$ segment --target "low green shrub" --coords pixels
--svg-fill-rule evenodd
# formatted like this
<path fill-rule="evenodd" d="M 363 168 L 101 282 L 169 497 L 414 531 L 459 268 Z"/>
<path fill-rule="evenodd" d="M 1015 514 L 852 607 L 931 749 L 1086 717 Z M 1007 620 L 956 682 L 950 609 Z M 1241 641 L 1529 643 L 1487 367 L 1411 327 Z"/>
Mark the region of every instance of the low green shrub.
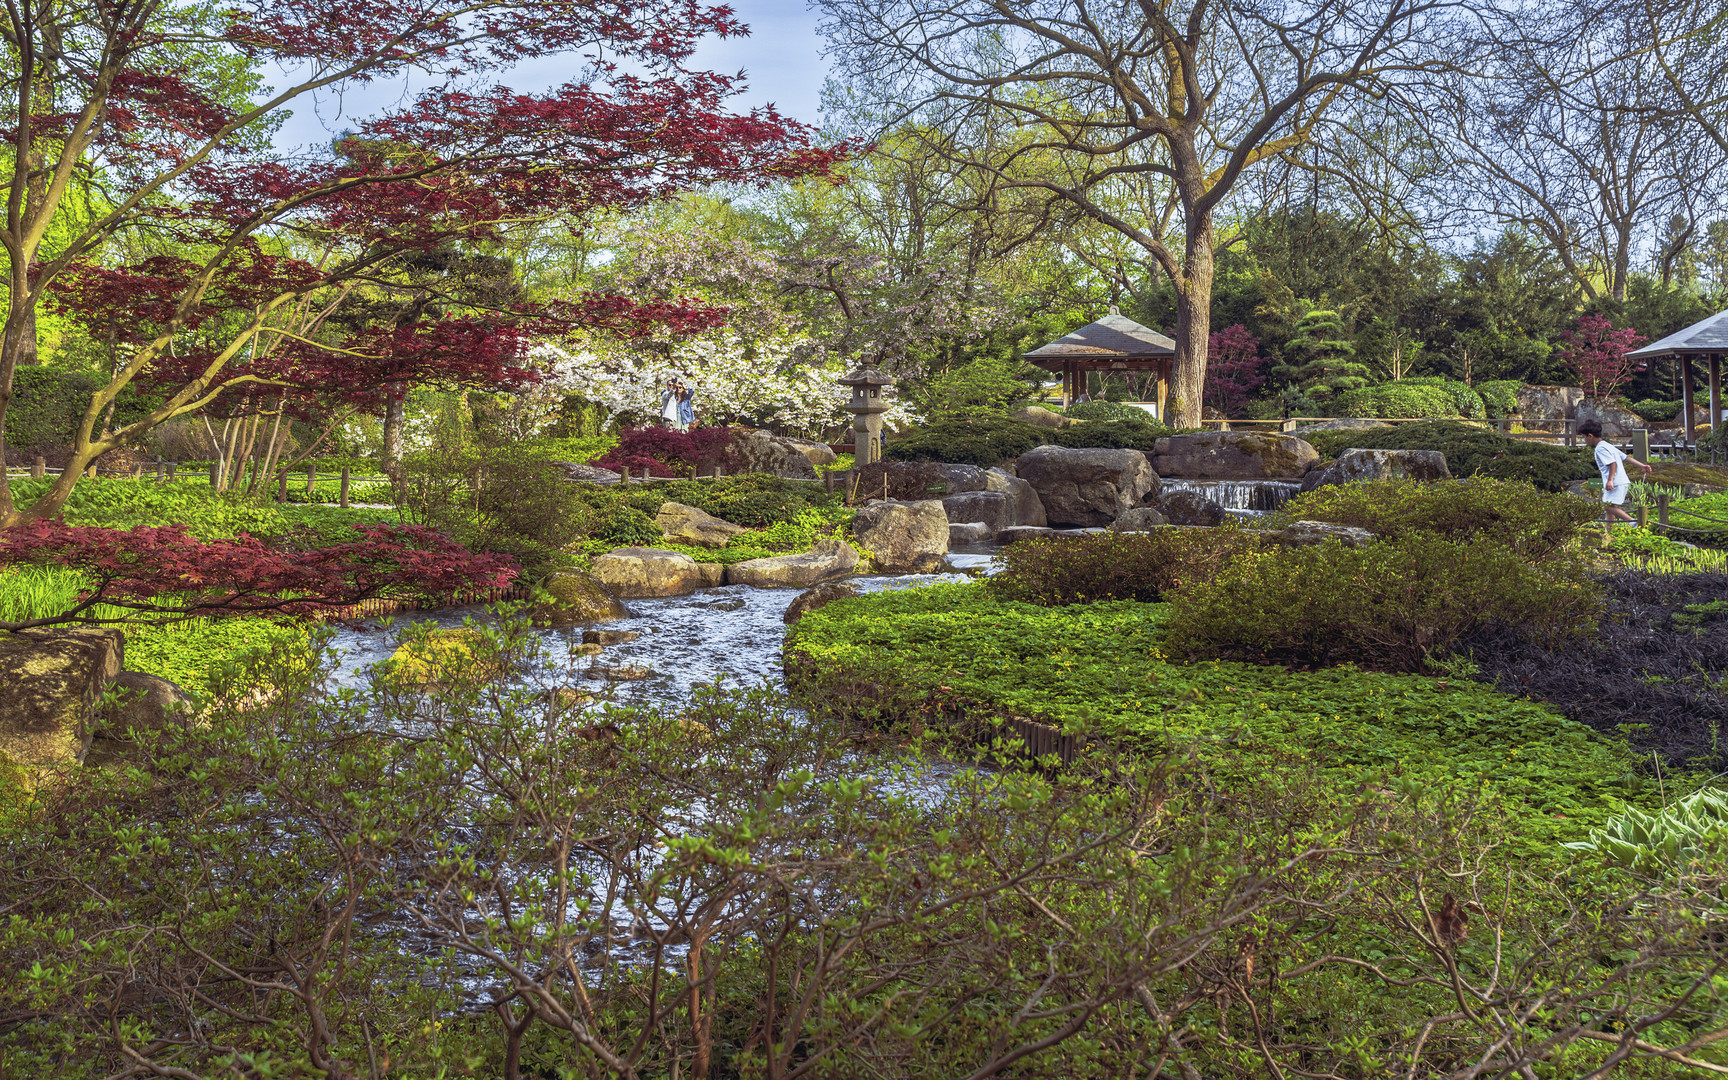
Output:
<path fill-rule="evenodd" d="M 1629 409 L 1646 421 L 1655 423 L 1673 420 L 1679 413 L 1682 403 L 1678 401 L 1666 401 L 1651 399 L 1645 399 L 1630 404 Z"/>
<path fill-rule="evenodd" d="M 1507 546 L 1478 540 L 1452 541 L 1430 533 L 1414 532 L 1354 550 L 1335 543 L 1247 554 L 1227 564 L 1214 579 L 1182 587 L 1171 598 L 1177 610 L 1170 627 L 1170 648 L 1179 655 L 1311 666 L 1352 663 L 1381 669 L 1418 672 L 1438 665 L 1465 636 L 1485 626 L 1505 626 L 1547 642 L 1590 631 L 1601 605 L 1601 590 L 1587 578 L 1581 559 L 1555 556 L 1538 566 Z"/>
<path fill-rule="evenodd" d="M 1063 412 L 1068 418 L 1085 421 L 1143 421 L 1149 418 L 1149 414 L 1143 409 L 1113 401 L 1089 401 L 1071 405 Z"/>
<path fill-rule="evenodd" d="M 1233 558 L 1253 548 L 1254 540 L 1232 524 L 1214 529 L 1158 529 L 1145 533 L 1106 533 L 1077 538 L 1022 541 L 1005 548 L 1000 556 L 1002 571 L 987 580 L 992 594 L 1003 600 L 1055 606 L 1113 600 L 1157 601 L 1168 591 L 1186 583 L 1210 580 Z"/>
<path fill-rule="evenodd" d="M 588 503 L 600 510 L 619 502 L 637 508 L 652 518 L 666 501 L 693 506 L 721 519 L 749 528 L 762 528 L 781 522 L 795 522 L 806 510 L 841 507 L 845 501 L 843 491 L 828 492 L 823 484 L 781 478 L 766 474 L 749 473 L 717 479 L 680 480 L 604 488 L 578 485 Z"/>
<path fill-rule="evenodd" d="M 1485 404 L 1489 418 L 1497 418 L 1519 413 L 1518 392 L 1524 384 L 1519 380 L 1494 380 L 1487 382 L 1474 384 L 1474 389 Z"/>
<path fill-rule="evenodd" d="M 1363 431 L 1324 431 L 1304 433 L 1303 438 L 1312 443 L 1324 459 L 1332 459 L 1349 448 L 1437 450 L 1444 454 L 1454 477 L 1479 476 L 1508 480 L 1526 480 L 1546 491 L 1560 491 L 1570 482 L 1589 479 L 1597 474 L 1589 450 L 1509 438 L 1483 428 L 1452 420 L 1432 420 Z"/>
<path fill-rule="evenodd" d="M 925 425 L 908 435 L 888 442 L 885 449 L 885 458 L 898 461 L 930 460 L 989 467 L 1018 456 L 1043 443 L 1048 432 L 1025 422 L 1003 416 L 994 418 L 941 419 Z"/>
<path fill-rule="evenodd" d="M 631 505 L 620 505 L 608 513 L 593 533 L 594 538 L 613 546 L 656 546 L 661 542 L 663 534 L 653 517 Z"/>
<path fill-rule="evenodd" d="M 1601 517 L 1598 505 L 1571 495 L 1544 492 L 1525 482 L 1477 478 L 1466 481 L 1437 483 L 1398 479 L 1328 486 L 1296 496 L 1267 518 L 1267 527 L 1276 528 L 1304 519 L 1364 528 L 1387 540 L 1424 533 L 1455 542 L 1478 540 L 1506 547 L 1531 560 L 1542 560 L 1565 548 L 1578 534 L 1580 527 Z"/>
<path fill-rule="evenodd" d="M 229 539 L 241 531 L 264 536 L 281 528 L 279 512 L 272 504 L 253 503 L 233 493 L 217 494 L 204 478 L 161 483 L 149 479 L 111 478 L 79 479 L 61 513 L 67 524 L 120 529 L 184 524 L 194 536 L 204 540 Z M 47 491 L 53 481 L 24 479 L 12 481 L 13 496 L 19 506 L 29 506 Z"/>
<path fill-rule="evenodd" d="M 817 692 L 826 676 L 852 673 L 862 682 L 889 680 L 896 693 L 888 719 L 920 720 L 932 693 L 982 712 L 1023 717 L 1152 749 L 1189 748 L 1214 767 L 1253 784 L 1300 761 L 1315 764 L 1345 787 L 1395 771 L 1413 783 L 1490 790 L 1529 809 L 1512 813 L 1529 851 L 1551 853 L 1549 839 L 1578 838 L 1625 799 L 1658 799 L 1658 782 L 1640 773 L 1626 747 L 1536 703 L 1467 681 L 1366 671 L 1347 666 L 1310 671 L 1228 662 L 1177 663 L 1167 659 L 1166 622 L 1179 614 L 1176 605 L 1120 601 L 1055 608 L 1003 601 L 982 582 L 889 591 L 839 600 L 803 617 L 787 636 L 787 654 L 810 675 L 805 692 Z"/>
<path fill-rule="evenodd" d="M 1401 381 L 1344 392 L 1336 398 L 1329 411 L 1343 417 L 1398 418 L 1420 417 L 1435 418 L 1459 417 L 1454 396 L 1441 387 L 1414 385 Z"/>
<path fill-rule="evenodd" d="M 1142 413 L 1141 418 L 1116 421 L 1094 421 L 1045 432 L 1046 441 L 1056 445 L 1078 448 L 1098 447 L 1116 449 L 1134 449 L 1151 454 L 1157 440 L 1173 434 L 1172 429 L 1148 418 Z"/>
<path fill-rule="evenodd" d="M 1469 419 L 1482 419 L 1486 417 L 1485 402 L 1474 388 L 1458 380 L 1437 376 L 1419 376 L 1400 380 L 1403 385 L 1420 387 L 1425 386 L 1438 388 L 1449 395 L 1459 416 Z"/>

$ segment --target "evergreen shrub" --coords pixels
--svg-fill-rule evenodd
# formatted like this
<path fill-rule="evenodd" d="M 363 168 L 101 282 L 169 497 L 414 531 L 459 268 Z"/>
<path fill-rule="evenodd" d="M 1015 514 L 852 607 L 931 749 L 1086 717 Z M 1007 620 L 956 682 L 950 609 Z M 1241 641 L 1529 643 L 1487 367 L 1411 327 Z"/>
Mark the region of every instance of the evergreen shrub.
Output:
<path fill-rule="evenodd" d="M 991 593 L 1001 600 L 1025 602 L 1050 607 L 1114 600 L 1158 601 L 1170 590 L 1184 584 L 1212 580 L 1231 559 L 1254 548 L 1254 540 L 1238 528 L 1227 526 L 1214 529 L 1159 528 L 1145 533 L 1104 533 L 1077 538 L 1022 541 L 1005 548 L 1000 557 L 1003 570 L 987 580 Z"/>
<path fill-rule="evenodd" d="M 1140 418 L 1120 421 L 1093 421 L 1064 428 L 1045 431 L 1044 438 L 1051 444 L 1074 448 L 1134 449 L 1151 454 L 1157 440 L 1173 434 L 1172 429 L 1149 418 L 1142 412 Z"/>
<path fill-rule="evenodd" d="M 1447 393 L 1454 403 L 1457 415 L 1470 419 L 1483 419 L 1487 415 L 1484 400 L 1474 388 L 1457 380 L 1436 376 L 1420 376 L 1401 380 L 1405 385 L 1436 387 Z"/>
<path fill-rule="evenodd" d="M 1495 380 L 1477 384 L 1473 387 L 1486 405 L 1488 418 L 1497 418 L 1518 413 L 1519 409 L 1517 395 L 1523 384 L 1520 380 Z"/>
<path fill-rule="evenodd" d="M 1451 473 L 1457 477 L 1477 476 L 1527 481 L 1546 491 L 1561 491 L 1567 483 L 1597 476 L 1589 450 L 1515 439 L 1454 420 L 1431 420 L 1416 423 L 1363 431 L 1326 431 L 1304 432 L 1302 437 L 1316 447 L 1323 459 L 1333 459 L 1349 448 L 1406 449 L 1438 450 L 1445 455 Z"/>
<path fill-rule="evenodd" d="M 939 461 L 988 467 L 1016 457 L 1044 442 L 1045 430 L 1006 416 L 971 416 L 940 419 L 925 425 L 907 436 L 889 441 L 885 450 L 886 459 L 899 461 Z"/>
<path fill-rule="evenodd" d="M 1678 416 L 1682 403 L 1678 401 L 1664 401 L 1652 399 L 1644 399 L 1629 405 L 1630 410 L 1648 422 L 1657 423 L 1670 421 Z"/>
<path fill-rule="evenodd" d="M 1145 410 L 1115 401 L 1106 400 L 1078 403 L 1070 406 L 1063 412 L 1068 418 L 1087 421 L 1143 421 L 1148 419 L 1149 415 Z"/>
<path fill-rule="evenodd" d="M 1420 672 L 1450 654 L 1467 635 L 1489 626 L 1508 627 L 1547 645 L 1593 630 L 1601 602 L 1600 590 L 1587 578 L 1581 560 L 1551 559 L 1539 566 L 1509 547 L 1479 540 L 1453 541 L 1428 533 L 1413 533 L 1353 550 L 1336 543 L 1251 553 L 1228 563 L 1215 578 L 1175 590 L 1169 641 L 1174 655 L 1305 666 L 1351 663 L 1381 670 Z"/>
<path fill-rule="evenodd" d="M 1459 415 L 1452 397 L 1440 387 L 1408 385 L 1400 381 L 1345 392 L 1336 399 L 1330 411 L 1340 416 L 1377 418 L 1381 417 L 1396 418 L 1422 417 L 1427 418 L 1455 417 Z"/>
<path fill-rule="evenodd" d="M 1426 482 L 1398 479 L 1328 486 L 1294 497 L 1266 520 L 1268 527 L 1277 528 L 1301 519 L 1364 528 L 1389 541 L 1422 533 L 1455 542 L 1477 540 L 1506 547 L 1531 560 L 1541 560 L 1564 550 L 1583 524 L 1599 518 L 1600 508 L 1593 502 L 1568 495 L 1543 492 L 1526 482 L 1479 478 L 1461 482 Z"/>

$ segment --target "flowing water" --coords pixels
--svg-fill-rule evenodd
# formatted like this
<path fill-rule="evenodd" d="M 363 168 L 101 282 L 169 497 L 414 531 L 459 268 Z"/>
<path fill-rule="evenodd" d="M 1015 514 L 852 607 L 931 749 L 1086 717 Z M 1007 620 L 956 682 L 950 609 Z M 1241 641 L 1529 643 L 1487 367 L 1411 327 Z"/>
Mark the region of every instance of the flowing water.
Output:
<path fill-rule="evenodd" d="M 1164 478 L 1159 489 L 1164 492 L 1182 491 L 1195 493 L 1216 503 L 1236 516 L 1254 516 L 1277 510 L 1300 490 L 1301 481 L 1281 480 L 1189 480 Z"/>

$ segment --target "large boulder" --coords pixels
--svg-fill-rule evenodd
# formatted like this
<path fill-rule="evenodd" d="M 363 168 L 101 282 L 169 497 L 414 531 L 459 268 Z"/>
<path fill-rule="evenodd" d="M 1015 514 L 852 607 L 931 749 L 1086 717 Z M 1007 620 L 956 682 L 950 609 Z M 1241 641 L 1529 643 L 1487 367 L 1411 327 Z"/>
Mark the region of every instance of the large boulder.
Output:
<path fill-rule="evenodd" d="M 1324 467 L 1311 470 L 1303 480 L 1301 491 L 1311 491 L 1323 486 L 1343 484 L 1356 481 L 1404 478 L 1425 481 L 1450 479 L 1451 475 L 1443 452 L 1429 450 L 1351 449 L 1345 451 L 1336 461 Z"/>
<path fill-rule="evenodd" d="M 819 541 L 806 553 L 758 559 L 733 564 L 726 569 L 726 583 L 730 585 L 746 585 L 758 588 L 808 588 L 819 583 L 851 574 L 859 564 L 859 557 L 855 549 L 839 538 L 826 538 Z"/>
<path fill-rule="evenodd" d="M 830 582 L 815 586 L 799 594 L 788 607 L 783 616 L 783 620 L 786 625 L 794 625 L 806 614 L 819 609 L 836 600 L 859 595 L 859 590 L 855 584 L 848 582 Z"/>
<path fill-rule="evenodd" d="M 1010 414 L 1011 418 L 1043 428 L 1058 429 L 1078 422 L 1074 420 L 1040 407 L 1028 406 Z"/>
<path fill-rule="evenodd" d="M 1044 508 L 1035 489 L 1029 482 L 999 467 L 994 467 L 985 471 L 986 490 L 1003 492 L 1012 499 L 1014 508 L 1014 520 L 1010 525 L 1035 526 L 1046 526 L 1048 522 Z"/>
<path fill-rule="evenodd" d="M 601 622 L 630 617 L 631 611 L 594 575 L 573 569 L 561 569 L 551 574 L 541 587 L 550 598 L 536 605 L 531 614 L 537 626 L 556 628 Z"/>
<path fill-rule="evenodd" d="M 553 464 L 563 469 L 568 479 L 575 481 L 608 485 L 620 483 L 620 472 L 582 463 L 564 462 L 554 462 Z"/>
<path fill-rule="evenodd" d="M 946 486 L 945 496 L 971 492 L 983 491 L 989 488 L 986 470 L 973 465 L 949 463 L 933 463 L 930 467 Z"/>
<path fill-rule="evenodd" d="M 814 480 L 819 478 L 815 466 L 805 451 L 807 445 L 804 441 L 775 436 L 760 430 L 746 433 L 734 439 L 731 448 L 735 467 L 738 471 L 767 473 L 784 478 Z M 830 450 L 829 461 L 834 459 Z"/>
<path fill-rule="evenodd" d="M 949 522 L 949 543 L 951 549 L 960 545 L 989 543 L 999 534 L 983 522 Z"/>
<path fill-rule="evenodd" d="M 1187 490 L 1168 490 L 1160 493 L 1146 505 L 1157 511 L 1169 524 L 1192 527 L 1197 526 L 1210 527 L 1220 525 L 1229 516 L 1227 510 L 1219 503 L 1193 491 Z"/>
<path fill-rule="evenodd" d="M 627 547 L 613 550 L 595 559 L 591 568 L 594 578 L 615 596 L 625 599 L 666 597 L 684 595 L 702 588 L 720 584 L 722 569 L 716 564 L 698 564 L 686 554 L 648 547 Z M 706 571 L 705 565 L 715 569 Z"/>
<path fill-rule="evenodd" d="M 906 502 L 895 500 L 877 500 L 869 503 L 859 511 L 852 524 L 853 535 L 857 542 L 872 553 L 876 568 L 882 572 L 893 574 L 936 572 L 943 567 L 948 549 L 948 519 L 942 502 L 933 500 Z"/>
<path fill-rule="evenodd" d="M 945 497 L 941 501 L 949 523 L 982 523 L 988 527 L 992 535 L 1019 523 L 1015 518 L 1013 500 L 1004 492 L 978 490 Z"/>
<path fill-rule="evenodd" d="M 1109 526 L 1124 511 L 1139 504 L 1143 498 L 1157 490 L 1159 477 L 1142 452 L 1130 449 L 1070 448 L 1046 445 L 1032 449 L 1018 458 L 1015 472 L 1035 490 L 1049 524 L 1089 527 Z"/>
<path fill-rule="evenodd" d="M 1517 392 L 1518 413 L 1524 418 L 1531 420 L 1554 420 L 1574 418 L 1578 408 L 1585 400 L 1584 390 L 1578 386 L 1534 385 L 1527 384 L 1520 387 Z"/>
<path fill-rule="evenodd" d="M 732 537 L 748 531 L 743 527 L 713 516 L 698 508 L 674 502 L 666 502 L 659 508 L 655 521 L 667 539 L 687 543 L 712 547 L 724 547 Z"/>
<path fill-rule="evenodd" d="M 829 444 L 786 436 L 778 437 L 785 444 L 803 454 L 813 467 L 819 470 L 835 463 L 839 457 Z"/>
<path fill-rule="evenodd" d="M 191 698 L 178 684 L 165 678 L 140 672 L 121 671 L 110 681 L 95 727 L 95 735 L 119 739 L 160 734 L 186 717 Z"/>
<path fill-rule="evenodd" d="M 1136 507 L 1126 511 L 1108 527 L 1115 532 L 1141 532 L 1168 525 L 1167 519 L 1157 510 L 1149 507 Z"/>
<path fill-rule="evenodd" d="M 0 716 L 0 756 L 16 767 L 33 772 L 82 762 L 93 733 L 93 711 L 107 684 L 121 672 L 124 648 L 124 633 L 116 630 L 77 628 L 0 634 Z"/>
<path fill-rule="evenodd" d="M 1055 538 L 1062 535 L 1055 530 L 1046 526 L 1016 526 L 1005 530 L 997 536 L 997 542 L 1006 545 L 1025 540 Z"/>
<path fill-rule="evenodd" d="M 1579 421 L 1595 420 L 1602 424 L 1604 437 L 1610 440 L 1628 438 L 1633 430 L 1647 428 L 1648 424 L 1636 414 L 1608 400 L 1586 399 L 1576 407 L 1574 418 Z"/>
<path fill-rule="evenodd" d="M 1189 434 L 1157 439 L 1151 463 L 1158 475 L 1188 479 L 1250 480 L 1261 479 L 1300 479 L 1320 456 L 1312 445 L 1292 435 L 1233 431 Z"/>

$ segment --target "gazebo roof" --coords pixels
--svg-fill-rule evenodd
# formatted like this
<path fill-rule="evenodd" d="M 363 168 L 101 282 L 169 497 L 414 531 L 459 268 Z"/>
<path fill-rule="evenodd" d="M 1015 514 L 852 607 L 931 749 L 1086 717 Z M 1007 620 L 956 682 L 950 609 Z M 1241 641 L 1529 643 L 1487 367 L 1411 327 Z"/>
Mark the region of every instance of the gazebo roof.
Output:
<path fill-rule="evenodd" d="M 1652 357 L 1675 354 L 1718 353 L 1728 354 L 1728 311 L 1723 311 L 1629 353 L 1629 357 Z"/>
<path fill-rule="evenodd" d="M 1163 359 L 1174 355 L 1175 345 L 1173 340 L 1121 315 L 1113 308 L 1110 314 L 1039 348 L 1026 353 L 1025 358 L 1042 367 L 1056 368 L 1070 361 L 1107 362 L 1118 360 Z"/>

